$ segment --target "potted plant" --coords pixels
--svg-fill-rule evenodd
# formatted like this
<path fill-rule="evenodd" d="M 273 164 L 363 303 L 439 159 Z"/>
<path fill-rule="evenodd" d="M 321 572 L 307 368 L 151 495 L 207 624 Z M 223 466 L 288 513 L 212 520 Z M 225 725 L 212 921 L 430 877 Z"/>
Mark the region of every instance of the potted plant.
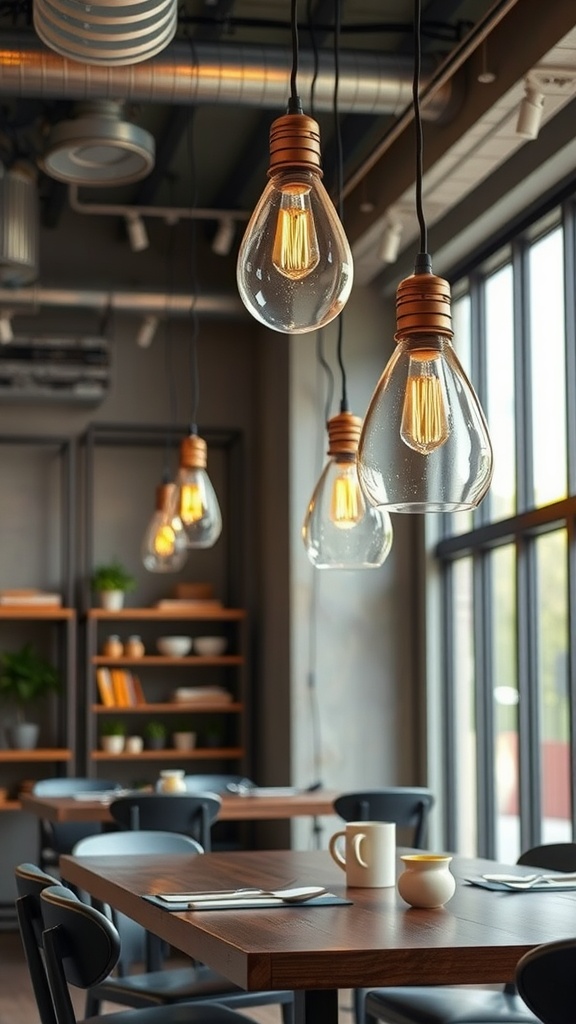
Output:
<path fill-rule="evenodd" d="M 31 644 L 25 644 L 21 649 L 14 652 L 6 652 L 0 656 L 0 697 L 13 704 L 16 712 L 16 722 L 8 728 L 8 738 L 12 747 L 18 749 L 33 749 L 37 744 L 39 732 L 39 724 L 25 721 L 25 710 L 28 704 L 60 689 L 61 685 L 59 674 L 52 664 L 36 652 Z"/>
<path fill-rule="evenodd" d="M 152 750 L 163 750 L 166 744 L 167 728 L 163 722 L 156 720 L 152 720 L 147 722 L 144 728 L 144 736 L 147 749 Z"/>
<path fill-rule="evenodd" d="M 91 578 L 92 590 L 99 595 L 100 606 L 109 610 L 118 610 L 123 607 L 125 593 L 135 589 L 136 583 L 135 579 L 122 565 L 117 559 L 108 564 L 103 564 L 95 568 Z"/>
<path fill-rule="evenodd" d="M 123 721 L 110 719 L 103 721 L 100 732 L 100 741 L 102 749 L 109 753 L 116 754 L 120 753 L 124 750 L 126 731 L 126 727 Z"/>

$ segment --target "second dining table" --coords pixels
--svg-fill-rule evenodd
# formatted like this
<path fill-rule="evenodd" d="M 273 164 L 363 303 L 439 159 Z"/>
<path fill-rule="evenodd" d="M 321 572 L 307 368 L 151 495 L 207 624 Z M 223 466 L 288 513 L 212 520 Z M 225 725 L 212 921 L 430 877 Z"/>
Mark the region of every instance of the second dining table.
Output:
<path fill-rule="evenodd" d="M 60 868 L 63 879 L 120 910 L 176 948 L 215 969 L 246 990 L 282 989 L 295 991 L 295 1024 L 338 1024 L 338 989 L 425 984 L 481 984 L 511 981 L 520 956 L 538 944 L 576 935 L 576 891 L 524 892 L 493 892 L 467 881 L 493 871 L 523 871 L 491 861 L 454 856 L 452 867 L 457 883 L 455 895 L 445 907 L 431 910 L 409 908 L 394 887 L 378 889 L 346 889 L 344 876 L 326 851 L 273 850 L 212 853 L 189 857 L 61 857 Z M 167 910 L 148 899 L 154 893 L 209 891 L 254 886 L 269 890 L 298 885 L 320 885 L 349 902 L 323 906 L 289 905 L 265 909 Z"/>

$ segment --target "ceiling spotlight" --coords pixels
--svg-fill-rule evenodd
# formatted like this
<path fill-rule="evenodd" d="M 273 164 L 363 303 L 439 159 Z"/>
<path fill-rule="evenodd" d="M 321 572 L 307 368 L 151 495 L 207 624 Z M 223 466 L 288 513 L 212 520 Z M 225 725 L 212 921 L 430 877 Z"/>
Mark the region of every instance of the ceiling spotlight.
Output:
<path fill-rule="evenodd" d="M 516 127 L 516 134 L 526 139 L 535 140 L 538 136 L 543 114 L 544 102 L 544 94 L 534 87 L 527 78 L 524 85 L 525 91 L 525 95 L 520 105 Z"/>
<path fill-rule="evenodd" d="M 141 348 L 148 348 L 151 344 L 159 324 L 159 318 L 152 314 L 145 316 L 141 324 L 136 337 L 136 343 Z"/>
<path fill-rule="evenodd" d="M 130 213 L 125 217 L 128 236 L 131 248 L 133 252 L 139 252 L 149 248 L 149 240 L 147 230 L 141 215 Z"/>
<path fill-rule="evenodd" d="M 397 261 L 404 226 L 402 221 L 397 218 L 389 219 L 383 232 L 379 254 L 380 260 L 386 264 L 391 264 Z"/>
<path fill-rule="evenodd" d="M 235 233 L 235 226 L 234 222 L 230 217 L 220 219 L 212 244 L 212 250 L 216 255 L 225 256 L 229 255 L 234 241 Z"/>
<path fill-rule="evenodd" d="M 4 345 L 11 343 L 14 339 L 12 324 L 12 313 L 3 310 L 0 314 L 0 344 Z"/>

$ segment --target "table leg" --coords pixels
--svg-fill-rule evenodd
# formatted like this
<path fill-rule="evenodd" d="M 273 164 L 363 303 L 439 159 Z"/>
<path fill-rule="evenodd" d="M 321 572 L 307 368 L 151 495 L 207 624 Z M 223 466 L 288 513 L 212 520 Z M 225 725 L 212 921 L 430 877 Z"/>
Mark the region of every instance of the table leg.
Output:
<path fill-rule="evenodd" d="M 334 989 L 294 991 L 294 1024 L 338 1024 L 338 991 Z"/>

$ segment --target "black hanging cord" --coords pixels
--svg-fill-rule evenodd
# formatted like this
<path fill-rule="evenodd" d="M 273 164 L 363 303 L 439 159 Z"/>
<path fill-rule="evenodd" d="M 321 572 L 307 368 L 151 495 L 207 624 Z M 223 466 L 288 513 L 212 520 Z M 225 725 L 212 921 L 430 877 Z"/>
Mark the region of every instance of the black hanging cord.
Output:
<path fill-rule="evenodd" d="M 334 5 L 334 81 L 333 104 L 334 129 L 336 144 L 337 166 L 337 208 L 341 224 L 344 220 L 343 203 L 343 150 L 338 98 L 340 75 L 340 42 L 341 20 L 341 7 L 340 0 L 335 0 Z M 337 356 L 341 373 L 342 385 L 340 412 L 349 412 L 347 389 L 347 380 L 343 357 L 343 316 L 341 312 L 338 318 Z"/>
<path fill-rule="evenodd" d="M 313 20 L 312 9 L 312 0 L 307 0 L 307 13 L 308 31 L 310 35 L 310 39 L 313 55 L 313 73 L 310 91 L 310 110 L 311 116 L 314 116 L 315 96 L 315 91 L 319 68 L 319 52 L 317 35 Z"/>
<path fill-rule="evenodd" d="M 173 335 L 172 318 L 167 310 L 164 329 L 165 343 L 164 358 L 168 395 L 169 408 L 171 413 L 173 425 L 177 424 L 179 420 L 177 409 L 177 392 L 173 367 Z M 167 292 L 170 297 L 174 294 L 175 260 L 175 234 L 174 229 L 170 229 L 167 234 L 166 256 L 167 278 Z M 174 478 L 170 471 L 170 459 L 172 439 L 168 430 L 165 440 L 163 483 L 168 483 Z M 170 181 L 170 197 L 172 201 L 172 181 Z"/>
<path fill-rule="evenodd" d="M 291 0 L 291 27 L 292 49 L 292 65 L 290 79 L 290 97 L 288 107 L 288 113 L 295 113 L 299 114 L 303 113 L 303 109 L 301 100 L 298 94 L 297 83 L 299 56 L 298 31 L 297 8 L 297 0 Z"/>
<path fill-rule="evenodd" d="M 197 271 L 197 231 L 195 219 L 191 217 L 191 282 L 192 304 L 190 317 L 191 325 L 189 340 L 189 354 L 191 389 L 191 413 L 189 429 L 190 434 L 198 434 L 197 420 L 199 397 L 199 381 L 197 347 L 197 341 L 199 333 L 199 325 L 196 305 L 199 291 Z M 194 119 L 195 111 L 193 107 L 189 114 L 187 130 L 187 139 L 191 172 L 191 204 L 192 210 L 197 204 L 197 171 L 195 159 L 194 132 Z"/>
<path fill-rule="evenodd" d="M 428 236 L 422 200 L 423 166 L 423 133 L 419 91 L 420 87 L 421 57 L 421 0 L 414 0 L 414 68 L 412 93 L 413 99 L 414 121 L 416 140 L 416 166 L 415 197 L 416 211 L 420 229 L 420 250 L 417 256 L 415 269 L 419 272 L 431 272 L 431 261 L 428 251 Z"/>
<path fill-rule="evenodd" d="M 333 400 L 334 388 L 334 374 L 325 356 L 324 349 L 324 333 L 321 328 L 317 333 L 316 349 L 317 359 L 324 371 L 326 376 L 326 395 L 324 421 L 326 424 L 330 416 Z"/>

